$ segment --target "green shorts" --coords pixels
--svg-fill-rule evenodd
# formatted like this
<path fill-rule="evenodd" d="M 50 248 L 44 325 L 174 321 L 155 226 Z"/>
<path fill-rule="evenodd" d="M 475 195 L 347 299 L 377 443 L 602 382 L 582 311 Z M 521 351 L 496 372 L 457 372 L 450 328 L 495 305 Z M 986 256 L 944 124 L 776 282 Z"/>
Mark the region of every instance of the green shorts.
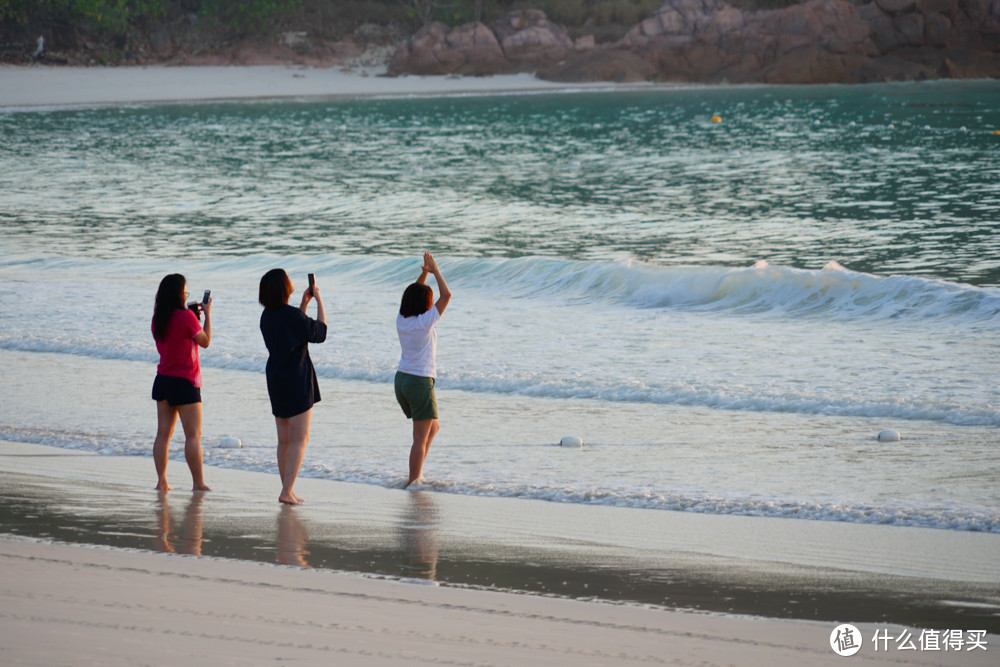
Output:
<path fill-rule="evenodd" d="M 406 417 L 416 421 L 438 418 L 438 414 L 434 389 L 434 378 L 416 376 L 400 372 L 396 372 L 394 384 L 396 398 Z"/>

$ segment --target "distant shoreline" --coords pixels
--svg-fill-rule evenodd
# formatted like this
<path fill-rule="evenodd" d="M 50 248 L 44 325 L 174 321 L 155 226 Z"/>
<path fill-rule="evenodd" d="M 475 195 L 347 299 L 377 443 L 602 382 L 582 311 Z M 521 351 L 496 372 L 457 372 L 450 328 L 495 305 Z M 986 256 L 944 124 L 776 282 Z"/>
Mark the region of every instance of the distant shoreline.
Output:
<path fill-rule="evenodd" d="M 409 96 L 527 92 L 550 92 L 574 90 L 606 90 L 663 88 L 663 84 L 557 83 L 541 80 L 529 74 L 515 74 L 486 77 L 428 76 L 385 77 L 384 68 L 346 72 L 336 68 L 268 65 L 264 66 L 195 66 L 61 67 L 39 66 L 0 66 L 0 108 L 52 106 L 110 105 L 116 104 L 285 99 L 316 99 L 346 97 Z"/>

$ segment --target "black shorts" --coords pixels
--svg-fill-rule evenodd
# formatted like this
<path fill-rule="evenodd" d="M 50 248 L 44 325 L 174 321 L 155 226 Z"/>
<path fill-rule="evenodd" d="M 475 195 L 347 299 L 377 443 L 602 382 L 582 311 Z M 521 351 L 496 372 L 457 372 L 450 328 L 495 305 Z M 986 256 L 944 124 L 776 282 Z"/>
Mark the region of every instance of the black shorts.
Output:
<path fill-rule="evenodd" d="M 152 399 L 156 401 L 166 400 L 170 406 L 176 406 L 202 402 L 200 387 L 196 387 L 187 379 L 164 375 L 157 373 L 152 389 Z"/>

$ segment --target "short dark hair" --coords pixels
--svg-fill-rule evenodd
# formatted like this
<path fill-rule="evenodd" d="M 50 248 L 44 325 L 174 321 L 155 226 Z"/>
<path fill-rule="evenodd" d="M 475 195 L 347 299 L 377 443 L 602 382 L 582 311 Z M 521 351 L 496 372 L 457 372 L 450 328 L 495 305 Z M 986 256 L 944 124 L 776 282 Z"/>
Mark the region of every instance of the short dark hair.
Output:
<path fill-rule="evenodd" d="M 186 278 L 180 274 L 169 274 L 162 279 L 159 285 L 155 300 L 152 330 L 155 339 L 161 341 L 165 340 L 169 324 L 175 310 L 185 308 L 184 299 L 184 293 L 186 285 Z"/>
<path fill-rule="evenodd" d="M 259 302 L 264 308 L 269 309 L 279 308 L 287 304 L 293 289 L 291 281 L 284 269 L 277 268 L 269 271 L 261 278 L 259 289 Z"/>
<path fill-rule="evenodd" d="M 409 285 L 404 292 L 402 298 L 399 312 L 404 318 L 423 314 L 433 307 L 433 290 L 425 284 L 415 282 Z"/>

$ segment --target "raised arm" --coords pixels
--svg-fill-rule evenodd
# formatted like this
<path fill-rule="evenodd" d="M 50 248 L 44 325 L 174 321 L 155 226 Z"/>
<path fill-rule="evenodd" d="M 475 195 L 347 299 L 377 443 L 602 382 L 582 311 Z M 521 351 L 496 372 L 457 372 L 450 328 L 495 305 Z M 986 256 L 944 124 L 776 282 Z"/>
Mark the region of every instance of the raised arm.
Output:
<path fill-rule="evenodd" d="M 314 283 L 313 287 L 308 289 L 313 293 L 317 303 L 317 321 L 327 324 L 324 304 L 318 287 Z"/>
<path fill-rule="evenodd" d="M 326 324 L 325 308 L 322 299 L 320 290 L 315 282 L 312 287 L 305 290 L 303 294 L 300 309 L 303 314 L 307 314 L 308 303 L 315 297 L 317 305 L 317 321 Z"/>
<path fill-rule="evenodd" d="M 428 273 L 434 274 L 438 286 L 439 296 L 435 306 L 440 314 L 443 314 L 450 301 L 452 294 L 434 259 L 430 253 L 424 253 L 424 263 L 422 270 L 421 279 L 425 280 Z"/>
<path fill-rule="evenodd" d="M 210 296 L 208 301 L 200 305 L 201 310 L 204 314 L 204 324 L 201 331 L 196 335 L 194 339 L 197 344 L 203 348 L 208 348 L 210 344 L 212 331 L 211 330 L 211 308 L 212 300 Z"/>

